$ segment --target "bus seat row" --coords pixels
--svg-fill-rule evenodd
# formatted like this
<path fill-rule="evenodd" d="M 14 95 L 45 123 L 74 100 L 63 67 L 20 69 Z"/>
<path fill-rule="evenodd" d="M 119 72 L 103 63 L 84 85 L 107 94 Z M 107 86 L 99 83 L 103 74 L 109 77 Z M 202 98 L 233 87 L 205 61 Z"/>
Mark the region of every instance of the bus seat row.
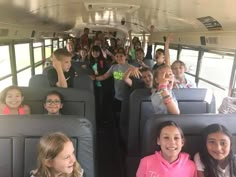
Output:
<path fill-rule="evenodd" d="M 127 145 L 127 159 L 135 159 L 140 156 L 141 150 L 140 148 L 141 138 L 140 138 L 144 128 L 145 122 L 154 114 L 154 110 L 151 101 L 151 93 L 149 89 L 137 89 L 130 95 L 128 109 L 128 125 L 127 130 L 122 130 L 123 132 L 126 131 L 127 133 L 122 133 L 126 139 Z M 211 113 L 215 113 L 215 99 L 213 93 L 207 89 L 201 88 L 193 88 L 191 89 L 174 89 L 173 91 L 175 95 L 178 102 L 181 114 L 198 114 Z"/>
<path fill-rule="evenodd" d="M 19 88 L 23 91 L 24 97 L 24 102 L 30 106 L 31 110 L 31 114 L 46 114 L 45 110 L 43 106 L 44 102 L 44 99 L 48 91 L 55 90 L 62 94 L 64 98 L 64 102 L 63 107 L 61 113 L 64 115 L 76 115 L 80 116 L 85 117 L 90 121 L 94 127 L 94 130 L 96 130 L 95 115 L 95 107 L 94 94 L 86 90 L 83 90 L 71 88 L 63 88 L 53 87 L 45 88 L 25 87 L 21 87 Z"/>
<path fill-rule="evenodd" d="M 184 152 L 188 152 L 191 156 L 192 159 L 194 155 L 199 149 L 202 144 L 200 143 L 201 135 L 202 130 L 207 126 L 214 123 L 218 123 L 223 125 L 229 129 L 233 135 L 233 143 L 232 141 L 233 148 L 233 152 L 236 153 L 236 122 L 235 115 L 231 114 L 184 114 L 176 116 L 174 115 L 159 115 L 155 114 L 150 117 L 146 122 L 142 132 L 139 137 L 141 142 L 137 146 L 140 150 L 140 154 L 136 157 L 134 156 L 127 159 L 127 177 L 135 176 L 138 166 L 140 159 L 143 157 L 154 153 L 155 150 L 159 150 L 157 144 L 157 130 L 159 125 L 163 122 L 169 120 L 176 122 L 183 130 L 185 137 L 185 145 L 183 149 Z"/>
<path fill-rule="evenodd" d="M 81 89 L 91 91 L 89 92 L 94 93 L 94 87 L 93 82 L 88 75 L 84 74 L 82 74 L 77 77 L 74 78 L 73 87 L 77 89 Z M 30 87 L 39 88 L 43 86 L 44 87 L 50 87 L 49 81 L 48 80 L 47 75 L 43 74 L 37 74 L 39 75 L 35 75 L 30 78 L 28 86 Z"/>
<path fill-rule="evenodd" d="M 88 120 L 78 116 L 60 116 L 36 115 L 24 115 L 20 116 L 10 115 L 0 115 L 0 177 L 30 177 L 30 171 L 36 168 L 37 158 L 37 145 L 40 137 L 48 133 L 61 131 L 71 138 L 74 145 L 75 150 L 75 154 L 83 169 L 86 177 L 95 177 L 95 172 L 94 145 L 92 125 Z"/>

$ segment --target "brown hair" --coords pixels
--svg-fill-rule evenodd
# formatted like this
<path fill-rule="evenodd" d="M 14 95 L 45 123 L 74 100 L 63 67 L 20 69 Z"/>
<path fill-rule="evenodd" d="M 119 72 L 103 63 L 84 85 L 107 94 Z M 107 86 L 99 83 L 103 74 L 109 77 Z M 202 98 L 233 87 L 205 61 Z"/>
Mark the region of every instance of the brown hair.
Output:
<path fill-rule="evenodd" d="M 68 49 L 61 48 L 56 50 L 53 52 L 53 54 L 56 58 L 57 60 L 61 61 L 63 57 L 71 57 L 70 51 L 69 53 L 67 50 Z"/>
<path fill-rule="evenodd" d="M 159 71 L 165 68 L 170 68 L 170 66 L 165 64 L 166 65 L 162 65 L 158 67 L 158 68 L 153 71 L 153 86 L 155 89 L 158 85 L 158 83 L 156 83 L 155 79 L 158 77 Z"/>
<path fill-rule="evenodd" d="M 21 89 L 17 86 L 13 86 L 15 85 L 7 87 L 1 92 L 0 101 L 5 104 L 6 104 L 6 97 L 7 93 L 11 90 L 18 90 L 21 94 L 22 98 L 23 97 L 23 93 Z"/>
<path fill-rule="evenodd" d="M 44 136 L 41 138 L 40 139 L 38 146 L 37 169 L 31 172 L 36 177 L 52 177 L 51 170 L 45 163 L 46 160 L 51 160 L 55 158 L 63 149 L 66 142 L 71 141 L 66 135 L 60 132 L 56 132 Z M 78 161 L 75 161 L 74 165 L 73 166 L 73 172 L 70 174 L 63 174 L 63 177 L 82 177 L 82 170 Z"/>
<path fill-rule="evenodd" d="M 184 62 L 180 60 L 176 60 L 172 63 L 171 68 L 173 71 L 173 66 L 176 64 L 180 64 L 180 65 L 185 67 L 186 70 L 186 66 Z"/>

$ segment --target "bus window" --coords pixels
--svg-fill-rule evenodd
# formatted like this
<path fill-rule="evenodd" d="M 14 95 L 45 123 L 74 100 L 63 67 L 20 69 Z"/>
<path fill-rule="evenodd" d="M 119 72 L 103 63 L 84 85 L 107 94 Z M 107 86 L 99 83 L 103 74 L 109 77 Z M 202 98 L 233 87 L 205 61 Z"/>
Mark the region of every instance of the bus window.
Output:
<path fill-rule="evenodd" d="M 196 74 L 196 71 L 198 59 L 198 51 L 187 49 L 182 49 L 181 52 L 180 56 L 180 60 L 184 62 L 186 66 L 187 70 L 186 72 L 190 73 L 194 75 Z"/>
<path fill-rule="evenodd" d="M 220 106 L 224 97 L 226 97 L 228 93 L 228 89 L 224 90 L 221 89 L 201 80 L 200 80 L 198 84 L 198 87 L 201 88 L 207 88 L 212 90 L 215 96 L 216 106 L 216 112 L 217 110 Z"/>
<path fill-rule="evenodd" d="M 40 74 L 44 73 L 43 72 L 43 67 L 44 66 L 40 65 L 36 67 L 35 68 L 35 75 Z"/>
<path fill-rule="evenodd" d="M 17 66 L 16 64 L 17 71 L 18 71 L 26 67 L 30 66 L 30 54 L 29 43 L 24 43 L 26 44 L 16 44 L 14 45 L 15 49 L 15 55 Z M 19 78 L 23 78 L 25 77 L 21 77 Z"/>
<path fill-rule="evenodd" d="M 53 40 L 53 50 L 54 52 L 57 48 L 58 50 L 58 40 Z"/>
<path fill-rule="evenodd" d="M 34 51 L 34 64 L 36 64 L 36 63 L 41 61 L 42 63 L 42 57 L 43 59 L 42 54 L 42 43 L 33 43 Z"/>
<path fill-rule="evenodd" d="M 52 43 L 51 39 L 46 39 L 45 42 L 45 58 L 49 58 L 51 56 L 52 50 Z"/>
<path fill-rule="evenodd" d="M 17 74 L 18 82 L 18 86 L 28 86 L 29 81 L 31 77 L 31 68 L 29 68 L 25 70 L 20 72 Z"/>
<path fill-rule="evenodd" d="M 228 85 L 230 80 L 232 65 L 233 67 L 233 62 L 234 58 L 231 56 L 222 56 L 222 55 L 205 52 L 204 53 L 202 61 L 202 64 L 199 77 L 208 80 L 221 86 L 225 88 L 228 88 Z"/>
<path fill-rule="evenodd" d="M 202 61 L 202 67 L 200 71 L 200 76 L 199 74 L 200 80 L 198 86 L 201 87 L 209 88 L 213 90 L 216 98 L 216 108 L 219 108 L 223 98 L 228 95 L 228 85 L 230 80 L 232 65 L 233 67 L 233 62 L 234 58 L 231 56 L 224 56 L 216 54 L 205 52 Z M 212 84 L 207 83 L 207 81 L 210 81 L 210 82 L 215 84 L 215 86 Z M 205 81 L 201 80 L 201 78 L 205 80 L 207 80 Z"/>
<path fill-rule="evenodd" d="M 63 48 L 64 44 L 63 46 L 63 39 L 61 37 L 59 40 L 59 48 Z"/>
<path fill-rule="evenodd" d="M 0 82 L 0 92 L 7 87 L 12 85 L 12 77 L 8 77 L 8 78 L 1 81 Z"/>
<path fill-rule="evenodd" d="M 7 45 L 3 45 L 5 46 L 0 46 L 0 54 L 1 52 L 0 61 L 0 80 L 3 77 L 11 74 L 11 66 L 10 61 L 9 46 Z"/>
<path fill-rule="evenodd" d="M 170 64 L 172 64 L 177 58 L 177 50 L 175 49 L 169 49 L 170 57 Z"/>

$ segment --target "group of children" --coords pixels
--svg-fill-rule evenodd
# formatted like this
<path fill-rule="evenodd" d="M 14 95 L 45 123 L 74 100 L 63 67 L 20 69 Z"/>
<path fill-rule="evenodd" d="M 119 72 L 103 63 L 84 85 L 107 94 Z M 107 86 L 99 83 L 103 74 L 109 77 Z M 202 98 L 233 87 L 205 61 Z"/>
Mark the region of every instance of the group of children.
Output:
<path fill-rule="evenodd" d="M 141 159 L 136 175 L 136 177 L 236 177 L 236 160 L 233 154 L 232 149 L 232 134 L 223 125 L 217 124 L 212 124 L 208 126 L 202 131 L 202 135 L 199 152 L 195 154 L 194 158 L 194 162 L 189 159 L 189 154 L 181 151 L 184 144 L 184 136 L 183 132 L 179 126 L 175 122 L 171 121 L 166 121 L 161 124 L 158 129 L 157 138 L 157 143 L 160 148 L 160 151 L 156 151 L 154 155 L 147 156 Z"/>
<path fill-rule="evenodd" d="M 155 152 L 155 154 L 147 156 L 141 159 L 136 175 L 136 177 L 236 177 L 236 160 L 232 150 L 232 134 L 223 125 L 217 124 L 212 124 L 208 126 L 202 131 L 201 146 L 198 153 L 195 154 L 194 158 L 194 162 L 191 160 L 189 154 L 185 152 L 181 152 L 185 142 L 183 130 L 174 122 L 172 121 L 166 121 L 159 125 L 157 136 L 157 144 L 160 148 L 160 150 Z M 67 136 L 59 132 L 44 135 L 40 140 L 38 146 L 37 169 L 32 171 L 32 177 L 54 177 L 58 176 L 67 177 L 83 177 L 83 170 L 75 157 L 73 144 Z"/>
<path fill-rule="evenodd" d="M 6 88 L 1 92 L 0 105 L 0 114 L 7 115 L 24 115 L 31 114 L 31 111 L 29 106 L 25 104 L 24 103 L 24 97 L 23 93 L 19 87 L 15 86 L 10 86 Z M 52 90 L 47 93 L 44 99 L 43 107 L 44 107 L 47 112 L 48 115 L 60 115 L 60 110 L 62 109 L 63 105 L 63 95 L 59 92 L 55 90 Z"/>

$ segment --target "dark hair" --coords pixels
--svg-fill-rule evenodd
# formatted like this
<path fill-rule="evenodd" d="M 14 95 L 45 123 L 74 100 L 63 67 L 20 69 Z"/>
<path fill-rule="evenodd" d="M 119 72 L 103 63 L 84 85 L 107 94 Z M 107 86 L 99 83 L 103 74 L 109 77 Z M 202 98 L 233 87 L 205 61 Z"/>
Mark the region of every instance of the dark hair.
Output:
<path fill-rule="evenodd" d="M 157 52 L 160 53 L 164 54 L 164 50 L 160 48 L 156 50 L 156 54 Z"/>
<path fill-rule="evenodd" d="M 91 51 L 97 51 L 101 53 L 102 53 L 101 48 L 97 45 L 93 45 L 91 49 Z"/>
<path fill-rule="evenodd" d="M 173 121 L 164 121 L 166 122 L 162 122 L 158 127 L 157 132 L 157 138 L 160 138 L 160 136 L 162 129 L 168 126 L 172 126 L 176 127 L 179 131 L 181 135 L 181 136 L 184 140 L 184 134 L 182 130 L 178 125 L 178 124 Z"/>
<path fill-rule="evenodd" d="M 140 50 L 140 52 L 144 53 L 144 52 L 142 48 L 138 48 L 134 50 L 136 51 L 134 52 L 139 52 Z"/>
<path fill-rule="evenodd" d="M 105 59 L 103 55 L 102 51 L 100 47 L 96 45 L 92 46 L 92 47 L 90 51 L 90 55 L 88 56 L 90 56 L 89 60 L 90 62 L 90 66 L 94 65 L 97 61 L 103 60 L 104 62 Z M 97 57 L 99 58 L 95 58 L 92 56 L 92 52 L 95 51 L 100 52 L 99 56 Z"/>
<path fill-rule="evenodd" d="M 176 64 L 180 64 L 180 65 L 185 67 L 186 69 L 186 66 L 184 62 L 180 60 L 176 60 L 172 63 L 171 68 L 172 69 L 173 69 L 173 65 Z"/>
<path fill-rule="evenodd" d="M 55 50 L 53 53 L 58 60 L 60 61 L 62 59 L 60 58 L 64 56 L 65 57 L 71 57 L 70 51 L 69 53 L 67 50 L 68 49 L 62 48 Z"/>
<path fill-rule="evenodd" d="M 13 90 L 17 90 L 21 93 L 22 97 L 24 96 L 22 90 L 17 86 L 13 85 L 13 86 L 6 87 L 1 93 L 0 101 L 5 104 L 6 104 L 5 99 L 6 101 L 6 96 L 8 91 Z"/>
<path fill-rule="evenodd" d="M 85 27 L 84 29 L 84 33 L 87 29 L 89 32 L 89 28 Z"/>
<path fill-rule="evenodd" d="M 97 45 L 93 45 L 91 49 L 90 58 L 90 60 L 94 60 L 96 59 L 92 56 L 92 52 L 94 52 L 95 51 L 100 53 L 97 59 L 104 59 L 103 53 L 102 52 L 101 47 L 100 47 Z"/>
<path fill-rule="evenodd" d="M 55 90 L 50 90 L 52 91 L 49 91 L 46 95 L 44 99 L 44 103 L 46 103 L 47 99 L 48 96 L 53 95 L 57 95 L 60 99 L 61 103 L 64 103 L 64 99 L 63 95 L 59 92 Z"/>
<path fill-rule="evenodd" d="M 150 68 L 146 67 L 142 67 L 139 71 L 142 72 L 140 73 L 148 71 L 152 73 L 152 70 Z"/>
<path fill-rule="evenodd" d="M 205 177 L 219 177 L 217 168 L 218 164 L 217 160 L 214 159 L 209 153 L 206 146 L 207 140 L 208 135 L 212 133 L 221 132 L 228 136 L 230 140 L 230 151 L 228 157 L 227 155 L 227 159 L 229 163 L 230 172 L 230 176 L 236 176 L 235 162 L 233 153 L 232 148 L 232 135 L 226 127 L 222 125 L 218 124 L 212 124 L 208 126 L 202 131 L 202 136 L 201 143 L 202 145 L 199 152 L 200 158 L 205 167 L 204 172 Z"/>

